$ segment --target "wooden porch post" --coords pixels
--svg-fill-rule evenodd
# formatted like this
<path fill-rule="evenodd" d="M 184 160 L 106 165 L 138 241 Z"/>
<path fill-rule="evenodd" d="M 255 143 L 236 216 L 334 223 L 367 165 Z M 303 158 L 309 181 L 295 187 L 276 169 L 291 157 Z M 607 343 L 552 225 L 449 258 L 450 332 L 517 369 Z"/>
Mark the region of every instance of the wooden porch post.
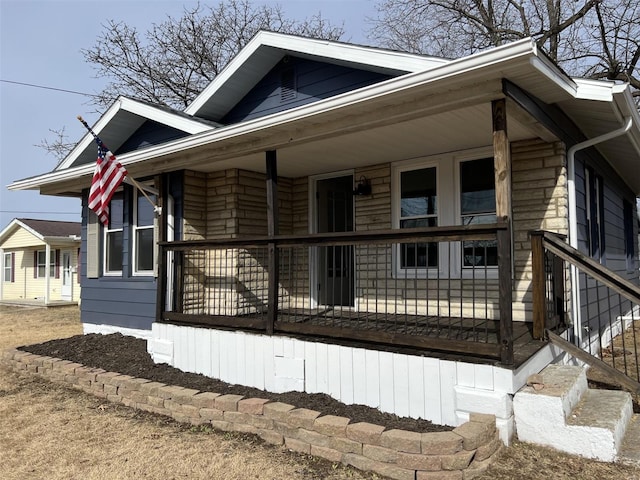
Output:
<path fill-rule="evenodd" d="M 532 266 L 532 279 L 533 339 L 542 339 L 546 323 L 545 300 L 545 278 L 544 249 L 542 240 L 543 232 L 539 231 L 531 232 Z"/>
<path fill-rule="evenodd" d="M 497 241 L 499 276 L 500 333 L 501 351 L 501 360 L 503 364 L 513 364 L 512 286 L 511 233 L 510 225 L 511 221 L 511 168 L 510 147 L 507 132 L 506 103 L 505 98 L 492 101 L 493 142 L 496 204 L 496 216 L 507 223 L 507 228 L 498 230 Z"/>
<path fill-rule="evenodd" d="M 275 150 L 266 151 L 266 172 L 267 204 L 268 236 L 273 237 L 277 236 L 279 232 L 279 220 L 277 191 L 278 187 L 277 182 L 277 155 Z M 268 277 L 268 303 L 266 333 L 271 336 L 274 332 L 274 325 L 277 318 L 278 309 L 279 263 L 279 252 L 274 241 L 270 241 L 268 245 L 269 266 Z"/>
<path fill-rule="evenodd" d="M 166 308 L 167 282 L 167 272 L 166 251 L 163 247 L 158 247 L 157 252 L 158 256 L 157 261 L 157 276 L 156 321 L 162 320 L 162 315 Z M 155 180 L 155 185 L 159 192 L 158 198 L 156 200 L 156 204 L 162 209 L 158 219 L 158 242 L 163 242 L 167 241 L 167 226 L 168 217 L 167 212 L 163 208 L 165 204 L 166 186 L 166 173 L 165 175 L 157 176 Z"/>

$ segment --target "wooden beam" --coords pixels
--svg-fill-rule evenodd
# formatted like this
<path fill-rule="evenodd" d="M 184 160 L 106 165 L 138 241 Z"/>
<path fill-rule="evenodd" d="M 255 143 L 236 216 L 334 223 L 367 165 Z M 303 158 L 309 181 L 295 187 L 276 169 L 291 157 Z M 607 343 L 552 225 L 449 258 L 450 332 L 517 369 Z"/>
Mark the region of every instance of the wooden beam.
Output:
<path fill-rule="evenodd" d="M 274 331 L 274 325 L 277 319 L 278 309 L 279 273 L 279 251 L 274 241 L 268 243 L 268 306 L 266 328 L 267 335 L 273 335 Z M 279 219 L 277 189 L 277 155 L 275 150 L 266 151 L 267 195 L 268 237 L 273 238 L 279 234 Z"/>
<path fill-rule="evenodd" d="M 506 104 L 505 98 L 492 101 L 493 142 L 494 154 L 495 188 L 496 202 L 496 216 L 499 218 L 504 217 L 511 218 L 511 169 L 510 146 L 507 131 Z"/>
<path fill-rule="evenodd" d="M 543 338 L 546 323 L 545 278 L 544 252 L 543 241 L 543 232 L 531 232 L 532 266 L 532 286 L 533 308 L 533 338 L 539 340 Z"/>
<path fill-rule="evenodd" d="M 513 342 L 513 321 L 512 317 L 513 293 L 512 268 L 511 243 L 511 236 L 510 229 L 497 231 L 497 238 L 498 263 L 499 307 L 500 324 L 499 328 L 500 334 L 499 338 L 500 344 L 501 362 L 505 365 L 513 365 L 514 361 Z"/>
<path fill-rule="evenodd" d="M 161 320 L 166 307 L 167 273 L 166 250 L 159 245 L 157 248 L 157 264 L 156 321 Z M 165 198 L 167 191 L 166 185 L 167 181 L 167 174 L 155 177 L 155 187 L 160 191 L 155 203 L 161 208 L 161 213 L 158 219 L 158 237 L 155 241 L 159 243 L 167 241 L 167 221 L 168 213 L 164 207 L 166 205 Z"/>

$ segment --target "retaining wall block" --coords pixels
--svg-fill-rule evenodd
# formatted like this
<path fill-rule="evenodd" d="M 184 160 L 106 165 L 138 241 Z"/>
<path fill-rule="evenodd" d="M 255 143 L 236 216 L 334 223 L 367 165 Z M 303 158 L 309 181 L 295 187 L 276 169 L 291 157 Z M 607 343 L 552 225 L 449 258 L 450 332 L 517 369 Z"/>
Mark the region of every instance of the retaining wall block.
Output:
<path fill-rule="evenodd" d="M 262 398 L 246 398 L 238 401 L 238 412 L 245 413 L 253 415 L 263 415 L 264 405 L 270 402 L 270 400 Z"/>
<path fill-rule="evenodd" d="M 358 423 L 346 425 L 346 436 L 350 439 L 364 444 L 379 445 L 382 432 L 386 429 L 384 426 L 377 425 L 365 422 L 360 422 Z"/>
<path fill-rule="evenodd" d="M 427 432 L 422 434 L 421 439 L 421 451 L 423 454 L 434 455 L 441 455 L 454 454 L 462 450 L 463 450 L 463 438 L 459 435 L 450 431 L 444 432 Z"/>
<path fill-rule="evenodd" d="M 389 448 L 408 453 L 421 453 L 422 447 L 421 448 L 422 436 L 420 433 L 412 432 L 396 429 L 385 431 L 381 434 L 381 445 Z"/>
<path fill-rule="evenodd" d="M 473 422 L 467 422 L 454 429 L 453 432 L 459 435 L 463 438 L 463 445 L 466 450 L 475 450 L 480 446 L 492 440 L 495 435 L 495 425 L 492 427 L 485 424 Z"/>
<path fill-rule="evenodd" d="M 215 408 L 225 411 L 237 411 L 238 407 L 238 402 L 244 398 L 242 395 L 236 395 L 228 394 L 226 395 L 221 395 L 215 398 Z"/>
<path fill-rule="evenodd" d="M 331 415 L 326 415 L 316 419 L 314 423 L 313 428 L 315 431 L 325 435 L 346 437 L 346 428 L 351 420 L 350 418 Z"/>
<path fill-rule="evenodd" d="M 304 408 L 296 408 L 287 412 L 287 423 L 293 427 L 302 428 L 309 430 L 311 430 L 314 428 L 314 424 L 316 420 L 321 414 L 321 412 Z"/>
<path fill-rule="evenodd" d="M 277 402 L 269 403 L 264 405 L 263 414 L 265 417 L 270 418 L 278 422 L 286 423 L 287 421 L 288 412 L 294 409 L 295 407 L 291 405 L 285 403 Z"/>

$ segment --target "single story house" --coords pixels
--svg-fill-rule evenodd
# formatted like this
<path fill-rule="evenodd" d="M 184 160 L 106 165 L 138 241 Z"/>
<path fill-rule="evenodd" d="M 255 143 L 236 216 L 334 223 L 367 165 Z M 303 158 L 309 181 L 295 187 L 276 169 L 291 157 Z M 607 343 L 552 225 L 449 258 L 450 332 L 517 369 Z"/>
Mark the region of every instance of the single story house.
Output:
<path fill-rule="evenodd" d="M 77 268 L 81 242 L 81 223 L 33 219 L 15 218 L 0 233 L 0 255 L 2 259 L 2 276 L 0 284 L 0 302 L 35 302 L 47 305 L 63 302 L 78 302 L 80 298 L 80 276 Z"/>
<path fill-rule="evenodd" d="M 120 97 L 93 127 L 132 175 L 149 189 L 163 213 L 154 217 L 152 205 L 136 190 L 125 183 L 112 200 L 110 224 L 103 228 L 86 204 L 96 156 L 93 138 L 88 134 L 54 171 L 12 183 L 10 189 L 37 189 L 43 194 L 82 198 L 82 321 L 86 332 L 121 332 L 145 337 L 154 360 L 231 382 L 276 391 L 324 392 L 346 403 L 358 403 L 443 424 L 459 425 L 473 412 L 495 414 L 503 440 L 508 441 L 514 429 L 512 397 L 532 373 L 564 358 L 562 350 L 541 338 L 548 329 L 585 348 L 617 333 L 638 305 L 609 301 L 618 294 L 601 287 L 599 278 L 622 278 L 624 287 L 638 288 L 636 197 L 640 191 L 640 117 L 627 83 L 570 78 L 528 38 L 454 60 L 262 31 L 258 33 L 183 112 L 128 98 Z M 602 318 L 614 319 L 601 329 Z"/>

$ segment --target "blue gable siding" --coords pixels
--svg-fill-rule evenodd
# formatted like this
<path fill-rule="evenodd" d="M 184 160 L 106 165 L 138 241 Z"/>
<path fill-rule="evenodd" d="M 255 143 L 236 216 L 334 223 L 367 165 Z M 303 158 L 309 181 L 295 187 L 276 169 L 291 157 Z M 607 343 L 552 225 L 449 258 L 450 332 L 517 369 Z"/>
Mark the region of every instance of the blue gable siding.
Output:
<path fill-rule="evenodd" d="M 258 83 L 220 122 L 227 124 L 232 124 L 264 116 L 310 103 L 392 78 L 388 75 L 294 57 L 286 57 L 268 73 Z M 282 87 L 283 78 L 285 85 L 284 91 Z"/>
<path fill-rule="evenodd" d="M 116 156 L 124 153 L 174 140 L 188 136 L 189 134 L 180 130 L 167 126 L 151 120 L 147 120 L 144 124 L 135 131 L 114 153 Z"/>

